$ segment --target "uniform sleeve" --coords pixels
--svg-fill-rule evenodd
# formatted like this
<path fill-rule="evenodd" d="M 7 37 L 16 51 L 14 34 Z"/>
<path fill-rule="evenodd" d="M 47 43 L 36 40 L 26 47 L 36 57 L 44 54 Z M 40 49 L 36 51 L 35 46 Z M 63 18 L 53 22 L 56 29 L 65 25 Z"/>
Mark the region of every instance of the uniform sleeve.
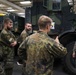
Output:
<path fill-rule="evenodd" d="M 1 37 L 2 41 L 7 44 L 9 45 L 15 41 L 16 41 L 15 36 L 12 34 L 7 33 L 3 34 L 2 32 Z"/>
<path fill-rule="evenodd" d="M 3 58 L 3 55 L 2 46 L 0 43 L 0 62 Z"/>
<path fill-rule="evenodd" d="M 24 59 L 26 58 L 26 49 L 27 45 L 26 47 L 27 39 L 27 37 L 20 45 L 18 49 L 18 54 L 19 58 L 23 60 Z"/>
<path fill-rule="evenodd" d="M 66 55 L 67 54 L 67 50 L 64 46 L 63 48 L 63 45 L 58 43 L 54 41 L 52 43 L 48 43 L 47 45 L 49 53 L 50 53 L 55 57 L 62 57 Z"/>
<path fill-rule="evenodd" d="M 18 39 L 18 42 L 19 44 L 23 42 L 27 36 L 26 33 L 21 33 L 21 34 Z"/>
<path fill-rule="evenodd" d="M 18 43 L 20 44 L 22 41 L 22 39 L 20 35 L 17 40 Z"/>

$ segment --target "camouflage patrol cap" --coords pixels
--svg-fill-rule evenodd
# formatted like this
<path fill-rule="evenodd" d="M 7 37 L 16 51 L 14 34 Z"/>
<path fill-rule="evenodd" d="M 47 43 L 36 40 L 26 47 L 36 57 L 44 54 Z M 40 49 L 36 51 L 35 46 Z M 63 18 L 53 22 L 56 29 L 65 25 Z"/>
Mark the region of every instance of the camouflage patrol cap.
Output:
<path fill-rule="evenodd" d="M 45 28 L 47 24 L 50 24 L 51 26 L 52 20 L 50 17 L 43 15 L 41 17 L 40 15 L 38 22 L 38 26 L 41 28 Z"/>

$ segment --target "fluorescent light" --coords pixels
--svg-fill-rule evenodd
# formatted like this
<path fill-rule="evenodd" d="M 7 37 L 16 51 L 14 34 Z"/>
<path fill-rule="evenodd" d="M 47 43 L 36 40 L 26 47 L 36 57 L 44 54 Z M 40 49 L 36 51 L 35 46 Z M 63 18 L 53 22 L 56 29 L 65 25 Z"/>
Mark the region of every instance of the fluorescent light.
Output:
<path fill-rule="evenodd" d="M 69 5 L 73 5 L 73 0 L 67 0 L 69 4 Z"/>
<path fill-rule="evenodd" d="M 6 7 L 6 5 L 2 4 L 0 4 L 0 7 Z"/>
<path fill-rule="evenodd" d="M 9 10 L 10 10 L 13 8 L 11 7 L 6 8 Z"/>
<path fill-rule="evenodd" d="M 23 1 L 19 3 L 23 4 L 31 4 L 33 2 L 29 1 Z"/>
<path fill-rule="evenodd" d="M 12 7 L 8 7 L 7 10 L 9 12 L 13 12 L 18 10 L 13 9 Z"/>
<path fill-rule="evenodd" d="M 10 9 L 6 10 L 10 12 L 17 11 L 13 9 L 8 10 Z"/>
<path fill-rule="evenodd" d="M 26 17 L 24 16 L 20 16 L 24 18 Z"/>
<path fill-rule="evenodd" d="M 24 17 L 25 17 L 25 13 L 18 13 L 19 16 Z"/>
<path fill-rule="evenodd" d="M 67 0 L 68 2 L 72 2 L 72 0 Z"/>
<path fill-rule="evenodd" d="M 18 13 L 18 14 L 22 15 L 26 13 Z"/>

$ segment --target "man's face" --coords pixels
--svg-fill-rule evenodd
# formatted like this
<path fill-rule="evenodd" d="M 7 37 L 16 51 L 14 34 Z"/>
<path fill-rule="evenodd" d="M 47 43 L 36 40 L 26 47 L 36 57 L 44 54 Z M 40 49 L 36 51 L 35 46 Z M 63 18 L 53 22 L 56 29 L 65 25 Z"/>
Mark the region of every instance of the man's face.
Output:
<path fill-rule="evenodd" d="M 10 20 L 7 24 L 7 29 L 10 30 L 11 30 L 13 26 L 13 22 L 11 21 Z"/>
<path fill-rule="evenodd" d="M 25 29 L 28 31 L 32 30 L 32 25 L 28 23 L 28 24 L 25 25 Z"/>

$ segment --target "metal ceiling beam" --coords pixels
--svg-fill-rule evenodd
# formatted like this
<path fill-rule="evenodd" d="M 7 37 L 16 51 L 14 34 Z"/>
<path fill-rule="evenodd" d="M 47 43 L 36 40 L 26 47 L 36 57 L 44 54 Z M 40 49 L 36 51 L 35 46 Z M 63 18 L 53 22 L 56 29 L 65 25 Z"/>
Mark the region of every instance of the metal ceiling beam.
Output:
<path fill-rule="evenodd" d="M 0 13 L 6 14 L 7 12 L 0 10 Z"/>
<path fill-rule="evenodd" d="M 19 10 L 22 12 L 24 12 L 26 11 L 22 8 L 6 0 L 0 0 L 0 2 L 9 6 Z"/>

